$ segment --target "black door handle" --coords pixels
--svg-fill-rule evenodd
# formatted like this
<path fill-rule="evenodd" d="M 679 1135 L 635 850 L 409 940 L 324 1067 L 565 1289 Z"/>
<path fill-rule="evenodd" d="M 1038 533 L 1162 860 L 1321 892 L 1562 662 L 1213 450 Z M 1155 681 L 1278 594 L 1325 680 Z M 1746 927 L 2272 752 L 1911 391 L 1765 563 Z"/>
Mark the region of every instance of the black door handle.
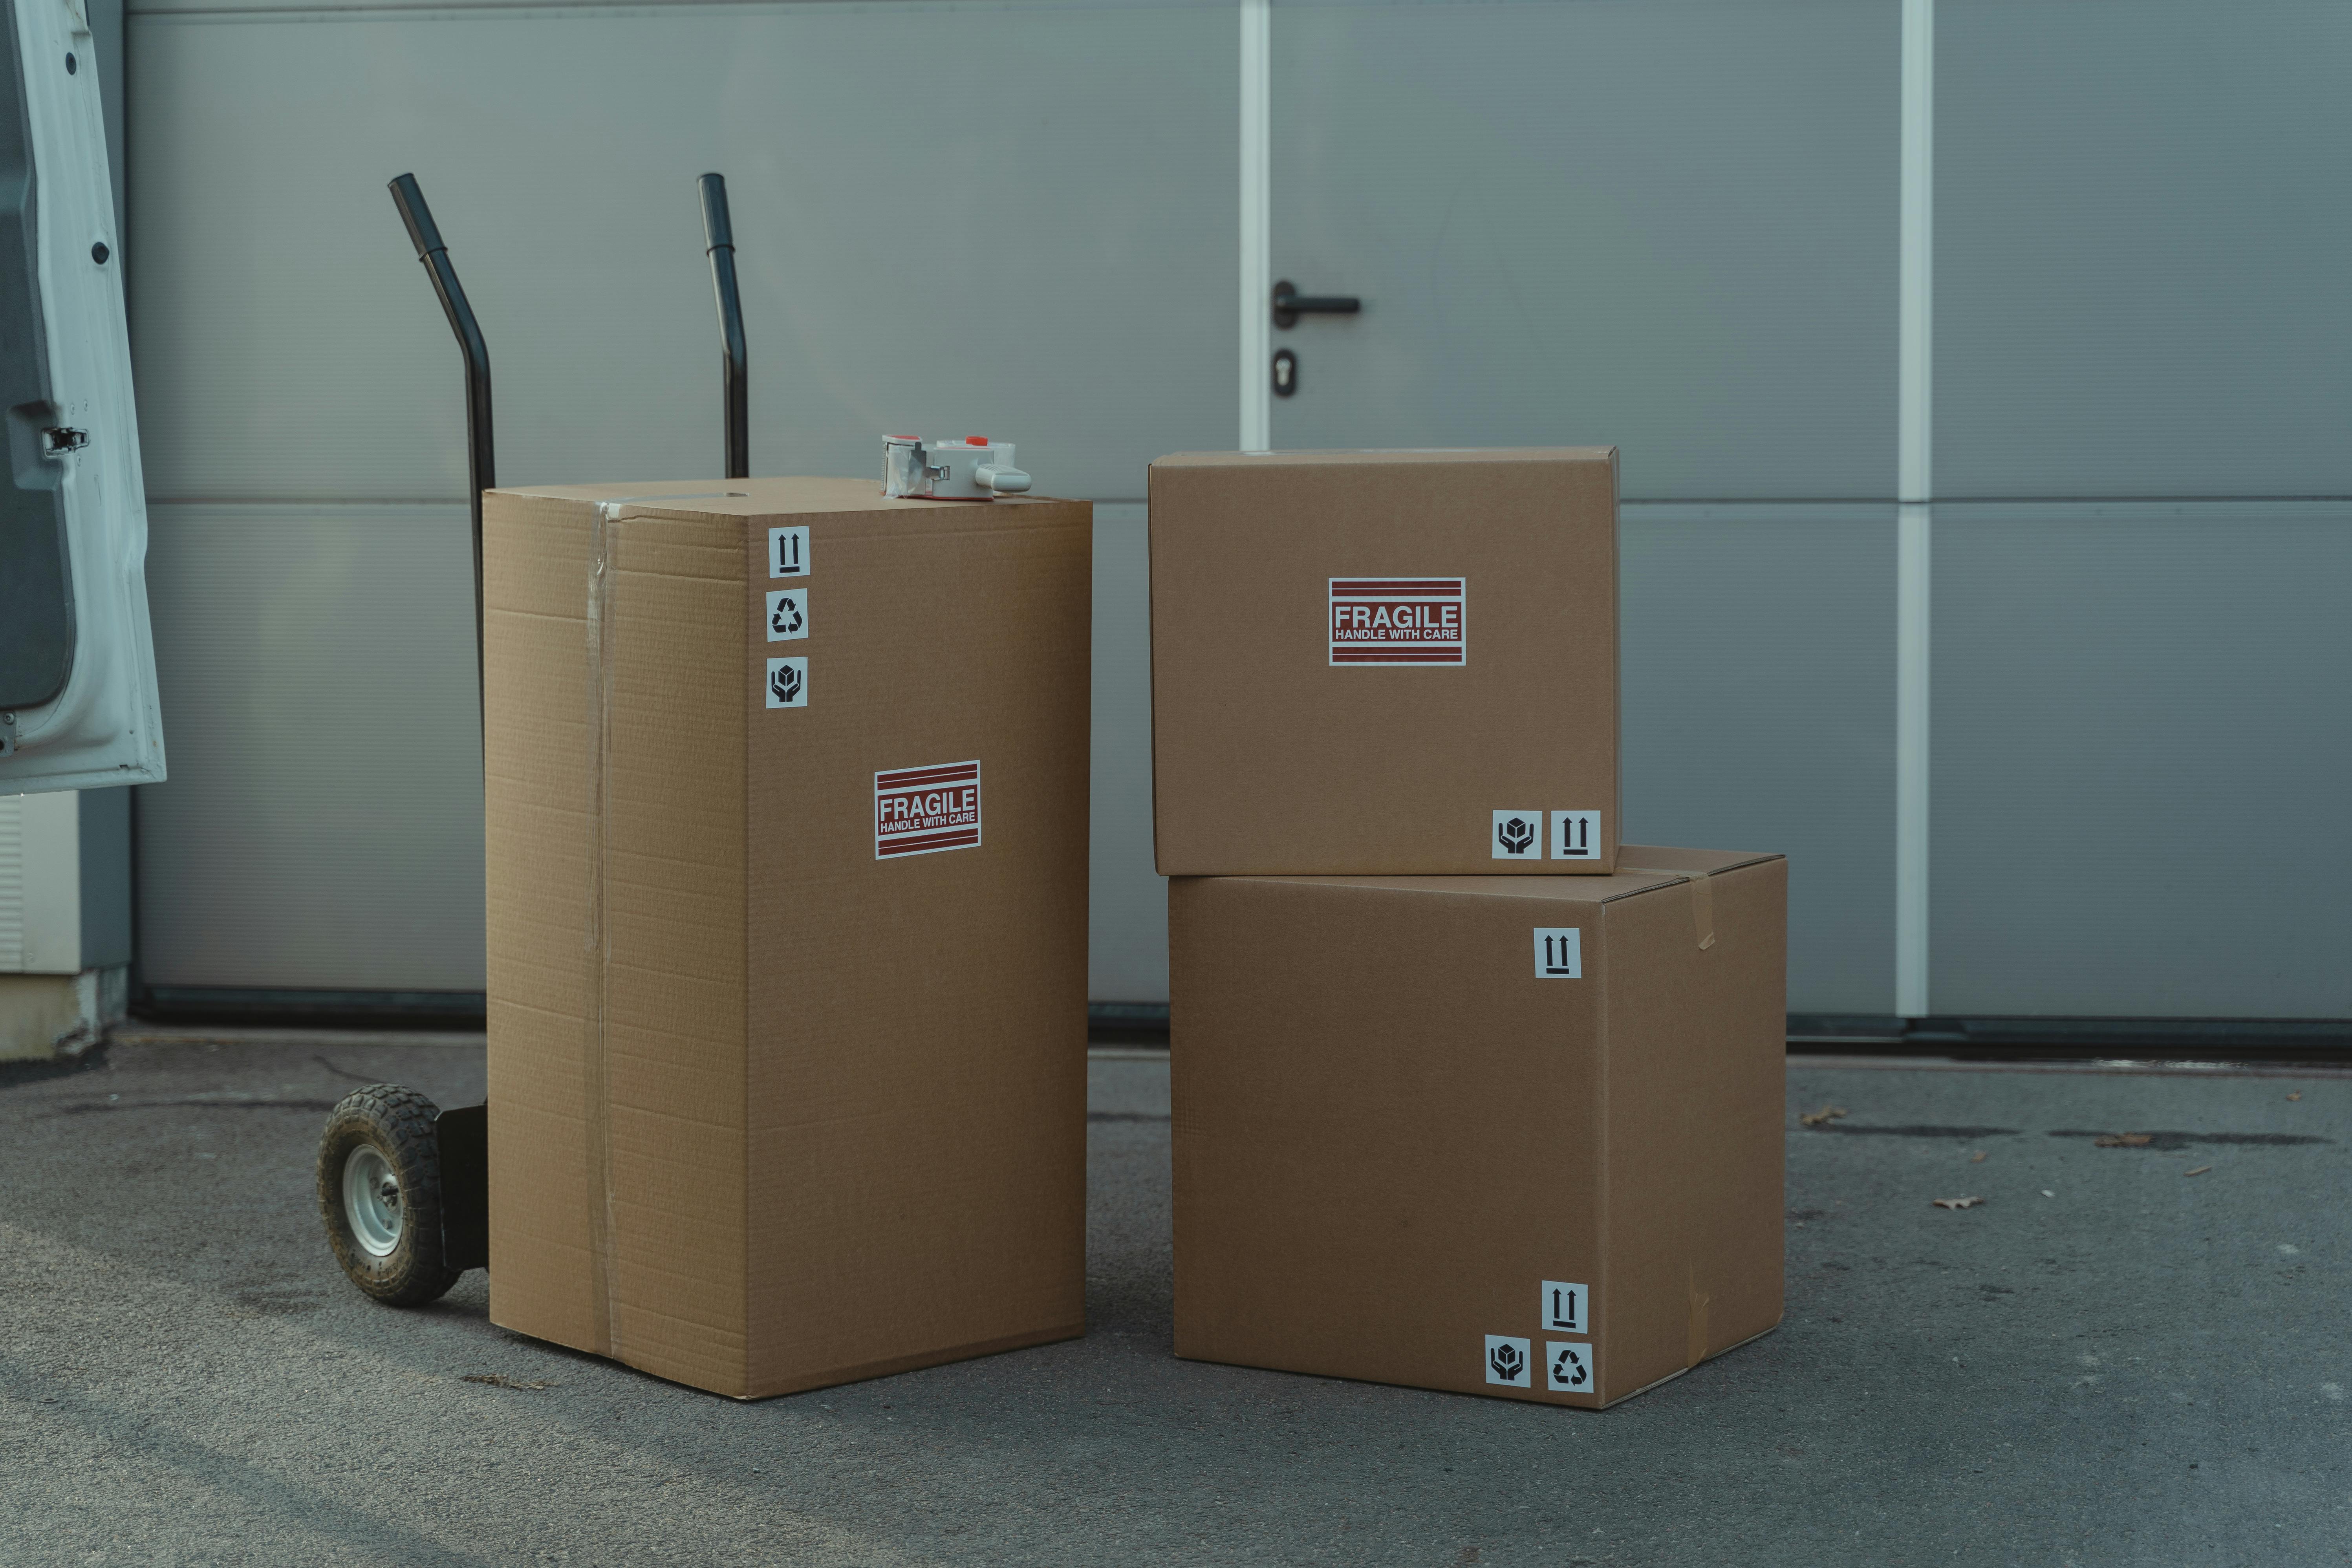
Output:
<path fill-rule="evenodd" d="M 1279 329 L 1287 330 L 1295 326 L 1299 316 L 1307 313 L 1351 315 L 1360 312 L 1362 300 L 1356 297 L 1322 297 L 1299 295 L 1291 281 L 1276 282 L 1272 291 L 1273 322 Z"/>

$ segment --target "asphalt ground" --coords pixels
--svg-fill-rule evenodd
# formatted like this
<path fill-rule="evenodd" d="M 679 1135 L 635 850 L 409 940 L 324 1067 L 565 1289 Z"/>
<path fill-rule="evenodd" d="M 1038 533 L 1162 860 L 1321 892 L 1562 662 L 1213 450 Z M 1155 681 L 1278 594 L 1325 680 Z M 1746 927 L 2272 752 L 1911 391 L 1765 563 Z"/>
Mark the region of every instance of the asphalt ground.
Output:
<path fill-rule="evenodd" d="M 1166 1068 L 1152 1059 L 1094 1060 L 1088 1334 L 1084 1340 L 751 1405 L 702 1394 L 492 1328 L 479 1273 L 432 1310 L 381 1309 L 344 1284 L 321 1237 L 311 1195 L 312 1146 L 328 1105 L 358 1082 L 396 1079 L 454 1105 L 481 1093 L 478 1047 L 291 1037 L 268 1044 L 117 1045 L 74 1069 L 0 1071 L 0 1563 L 12 1564 L 953 1563 L 1780 1564 L 2323 1564 L 2352 1562 L 2352 1078 L 1792 1068 L 1789 1079 L 1789 1314 L 1778 1331 L 1604 1413 L 1583 1412 L 1191 1363 L 1171 1355 Z M 2096 1134 L 2148 1131 L 2147 1144 L 2097 1148 Z M 1810 1128 L 1798 1116 L 1829 1105 L 1848 1112 Z"/>

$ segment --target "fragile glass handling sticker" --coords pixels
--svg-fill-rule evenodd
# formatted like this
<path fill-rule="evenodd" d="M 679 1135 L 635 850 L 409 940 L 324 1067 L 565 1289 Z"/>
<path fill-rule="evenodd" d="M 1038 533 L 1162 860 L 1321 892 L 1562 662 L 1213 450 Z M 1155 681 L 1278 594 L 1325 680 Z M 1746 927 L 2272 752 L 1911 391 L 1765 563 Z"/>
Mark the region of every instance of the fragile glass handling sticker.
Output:
<path fill-rule="evenodd" d="M 1532 1387 L 1530 1340 L 1487 1334 L 1485 1339 L 1486 1380 L 1488 1384 L 1524 1388 Z"/>
<path fill-rule="evenodd" d="M 1466 580 L 1457 578 L 1329 579 L 1327 625 L 1329 665 L 1464 665 L 1466 661 Z"/>
<path fill-rule="evenodd" d="M 875 776 L 875 856 L 878 859 L 979 847 L 982 842 L 981 763 L 977 761 L 876 773 Z"/>
<path fill-rule="evenodd" d="M 805 657 L 771 658 L 766 661 L 765 707 L 769 709 L 804 708 L 808 705 L 807 660 Z"/>
<path fill-rule="evenodd" d="M 1591 1343 L 1577 1342 L 1548 1342 L 1545 1347 L 1547 1387 L 1553 1392 L 1589 1393 L 1594 1388 L 1594 1365 Z"/>
<path fill-rule="evenodd" d="M 1494 858 L 1540 860 L 1543 857 L 1543 833 L 1544 813 L 1539 810 L 1505 809 L 1493 811 L 1490 849 Z"/>

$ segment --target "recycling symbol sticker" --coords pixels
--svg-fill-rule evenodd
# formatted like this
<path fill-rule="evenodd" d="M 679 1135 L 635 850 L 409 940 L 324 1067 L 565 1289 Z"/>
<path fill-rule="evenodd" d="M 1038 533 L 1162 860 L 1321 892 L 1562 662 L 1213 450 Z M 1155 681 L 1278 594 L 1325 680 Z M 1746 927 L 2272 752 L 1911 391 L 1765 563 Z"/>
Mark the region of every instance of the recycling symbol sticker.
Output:
<path fill-rule="evenodd" d="M 801 638 L 807 637 L 807 611 L 808 589 L 802 588 L 770 592 L 766 595 L 767 640 L 773 641 Z"/>
<path fill-rule="evenodd" d="M 1547 1387 L 1554 1392 L 1580 1393 L 1591 1392 L 1595 1384 L 1591 1344 L 1584 1342 L 1549 1342 L 1546 1345 Z"/>

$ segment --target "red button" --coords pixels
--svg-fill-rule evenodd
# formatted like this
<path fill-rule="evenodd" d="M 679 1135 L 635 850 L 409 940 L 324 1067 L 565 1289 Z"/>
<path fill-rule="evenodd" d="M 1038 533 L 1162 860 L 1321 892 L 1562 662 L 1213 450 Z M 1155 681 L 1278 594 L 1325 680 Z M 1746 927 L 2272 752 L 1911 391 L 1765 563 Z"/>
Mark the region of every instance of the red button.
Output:
<path fill-rule="evenodd" d="M 983 447 L 991 444 L 986 437 L 975 436 L 970 436 L 965 438 L 965 444 L 971 446 Z"/>

